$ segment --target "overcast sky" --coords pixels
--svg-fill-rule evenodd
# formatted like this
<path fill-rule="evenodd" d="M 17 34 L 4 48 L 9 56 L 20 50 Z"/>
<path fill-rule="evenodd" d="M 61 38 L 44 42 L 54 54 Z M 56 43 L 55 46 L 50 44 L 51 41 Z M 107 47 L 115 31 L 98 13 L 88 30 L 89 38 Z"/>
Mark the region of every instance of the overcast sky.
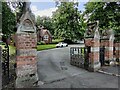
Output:
<path fill-rule="evenodd" d="M 52 16 L 52 12 L 56 11 L 57 7 L 55 7 L 55 2 L 47 0 L 44 0 L 44 2 L 41 2 L 41 0 L 38 1 L 36 0 L 33 2 L 33 0 L 31 0 L 31 8 L 32 12 L 36 15 L 34 16 L 39 16 L 37 15 L 42 16 L 46 16 L 51 17 Z M 84 5 L 87 1 L 88 3 L 88 0 L 83 1 L 85 2 L 79 2 L 79 6 L 78 7 L 79 11 L 84 11 Z M 49 2 L 48 3 L 48 1 L 49 1 Z"/>

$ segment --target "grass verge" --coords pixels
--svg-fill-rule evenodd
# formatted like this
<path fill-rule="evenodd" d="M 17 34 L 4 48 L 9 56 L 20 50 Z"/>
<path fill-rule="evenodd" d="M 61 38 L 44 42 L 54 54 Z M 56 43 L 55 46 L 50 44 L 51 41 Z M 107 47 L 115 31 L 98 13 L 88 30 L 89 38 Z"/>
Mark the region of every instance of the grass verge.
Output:
<path fill-rule="evenodd" d="M 56 46 L 55 45 L 57 44 L 49 44 L 47 45 L 38 45 L 37 47 L 37 51 L 46 50 L 54 48 L 56 48 Z"/>
<path fill-rule="evenodd" d="M 16 48 L 14 46 L 10 46 L 9 44 L 9 54 L 11 55 L 15 54 Z M 0 45 L 2 48 L 3 50 L 5 45 Z"/>

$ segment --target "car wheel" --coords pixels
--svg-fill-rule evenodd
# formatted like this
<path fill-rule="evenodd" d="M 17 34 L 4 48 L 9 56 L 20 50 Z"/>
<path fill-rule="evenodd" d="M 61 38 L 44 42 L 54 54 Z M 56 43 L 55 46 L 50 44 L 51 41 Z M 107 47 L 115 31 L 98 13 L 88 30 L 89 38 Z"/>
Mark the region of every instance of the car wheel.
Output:
<path fill-rule="evenodd" d="M 63 46 L 64 45 L 60 46 L 63 47 Z"/>
<path fill-rule="evenodd" d="M 68 45 L 65 46 L 68 47 Z"/>

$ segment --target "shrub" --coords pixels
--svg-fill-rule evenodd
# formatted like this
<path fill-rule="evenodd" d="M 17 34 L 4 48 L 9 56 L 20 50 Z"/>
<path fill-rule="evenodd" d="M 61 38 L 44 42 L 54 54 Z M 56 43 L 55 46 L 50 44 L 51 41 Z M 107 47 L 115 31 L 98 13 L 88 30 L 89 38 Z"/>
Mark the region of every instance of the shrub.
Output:
<path fill-rule="evenodd" d="M 45 45 L 45 42 L 43 41 L 39 42 L 37 42 L 37 45 Z"/>
<path fill-rule="evenodd" d="M 65 39 L 62 41 L 68 44 L 74 44 L 74 42 L 73 41 L 68 39 Z"/>
<path fill-rule="evenodd" d="M 37 45 L 41 45 L 41 42 L 37 42 Z"/>
<path fill-rule="evenodd" d="M 61 39 L 54 39 L 53 38 L 52 43 L 49 44 L 59 44 L 57 43 L 64 41 Z"/>
<path fill-rule="evenodd" d="M 4 42 L 0 42 L 0 45 L 5 45 L 5 43 Z"/>

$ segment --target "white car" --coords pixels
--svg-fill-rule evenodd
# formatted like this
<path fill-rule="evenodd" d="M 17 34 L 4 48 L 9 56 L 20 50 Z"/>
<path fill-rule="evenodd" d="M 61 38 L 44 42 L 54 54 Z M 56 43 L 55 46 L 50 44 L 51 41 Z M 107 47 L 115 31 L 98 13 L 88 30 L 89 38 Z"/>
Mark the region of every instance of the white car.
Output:
<path fill-rule="evenodd" d="M 59 47 L 67 47 L 68 45 L 69 44 L 62 42 L 58 42 L 60 43 L 56 44 L 57 49 Z"/>

